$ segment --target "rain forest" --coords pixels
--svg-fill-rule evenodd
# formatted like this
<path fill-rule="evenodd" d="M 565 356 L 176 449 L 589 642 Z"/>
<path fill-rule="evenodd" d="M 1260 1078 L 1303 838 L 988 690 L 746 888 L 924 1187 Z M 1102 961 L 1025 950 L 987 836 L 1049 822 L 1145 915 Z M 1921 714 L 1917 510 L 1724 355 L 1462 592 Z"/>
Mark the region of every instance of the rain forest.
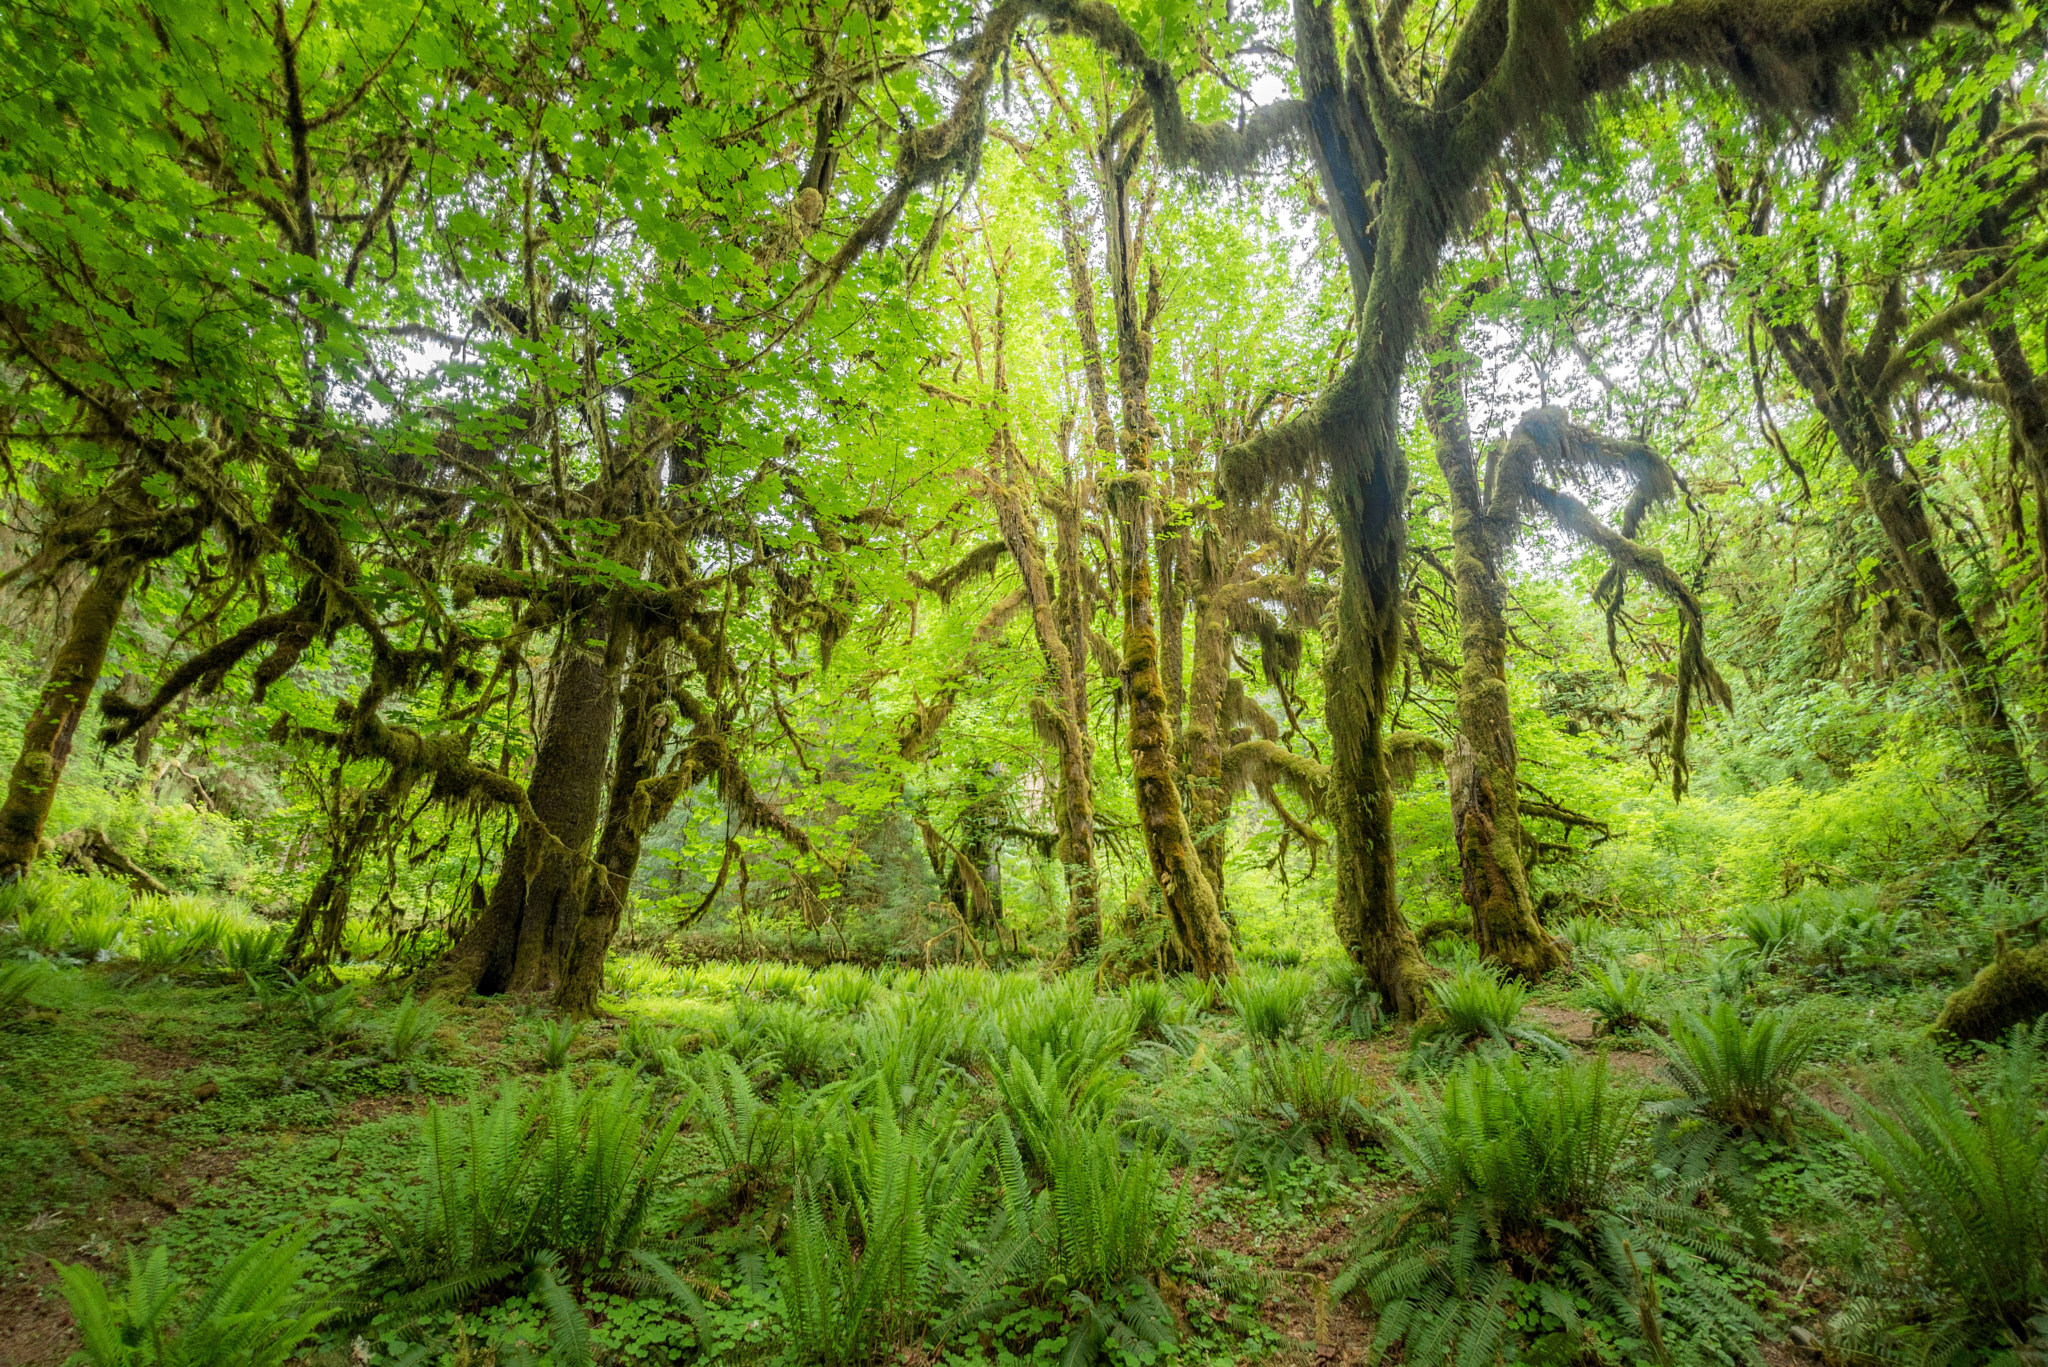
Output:
<path fill-rule="evenodd" d="M 2023 0 L 18 0 L 0 14 L 0 1367 L 1152 1367 L 1782 1367 L 2048 1364 L 2048 9 Z"/>

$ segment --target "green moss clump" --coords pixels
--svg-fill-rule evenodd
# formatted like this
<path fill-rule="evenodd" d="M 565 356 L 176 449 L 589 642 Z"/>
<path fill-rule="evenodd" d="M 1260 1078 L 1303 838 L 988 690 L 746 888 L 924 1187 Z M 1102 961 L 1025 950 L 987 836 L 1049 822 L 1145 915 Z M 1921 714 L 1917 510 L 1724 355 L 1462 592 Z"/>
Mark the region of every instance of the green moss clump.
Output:
<path fill-rule="evenodd" d="M 2048 1012 L 2048 945 L 2002 952 L 1967 985 L 1949 998 L 1936 1021 L 1936 1029 L 1962 1040 L 1990 1040 L 2002 1037 L 2013 1025 L 2030 1022 Z"/>

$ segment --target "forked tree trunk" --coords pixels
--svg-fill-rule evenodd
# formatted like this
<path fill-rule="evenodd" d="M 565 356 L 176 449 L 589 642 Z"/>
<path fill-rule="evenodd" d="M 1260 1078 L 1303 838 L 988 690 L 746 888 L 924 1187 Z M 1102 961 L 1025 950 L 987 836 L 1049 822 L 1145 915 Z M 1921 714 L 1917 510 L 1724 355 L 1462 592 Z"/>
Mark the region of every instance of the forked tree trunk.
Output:
<path fill-rule="evenodd" d="M 443 971 L 448 988 L 482 994 L 551 990 L 569 950 L 585 892 L 586 868 L 547 843 L 543 834 L 522 823 L 509 843 L 486 909 L 451 951 Z M 597 827 L 618 700 L 615 674 L 607 665 L 606 642 L 585 640 L 592 628 L 580 621 L 565 625 L 568 636 L 560 652 L 548 710 L 527 787 L 534 815 L 572 855 L 586 853 Z"/>
<path fill-rule="evenodd" d="M 6 800 L 0 807 L 0 882 L 10 882 L 22 876 L 38 857 L 47 820 L 83 713 L 98 680 L 126 598 L 140 572 L 142 561 L 125 558 L 100 565 L 74 608 L 65 640 L 58 650 L 24 730 L 20 751 L 11 771 Z"/>
<path fill-rule="evenodd" d="M 1487 514 L 1461 389 L 1463 367 L 1445 358 L 1432 363 L 1424 407 L 1434 438 L 1436 460 L 1448 487 L 1452 518 L 1454 592 L 1461 650 L 1458 691 L 1458 735 L 1447 757 L 1447 777 L 1464 899 L 1472 915 L 1474 939 L 1485 958 L 1530 981 L 1565 963 L 1565 957 L 1537 916 L 1523 860 L 1525 844 L 1517 786 L 1518 752 L 1506 682 L 1507 638 L 1499 557 L 1514 526 L 1501 527 Z M 1456 346 L 1455 334 L 1431 337 L 1430 351 L 1440 355 Z"/>
<path fill-rule="evenodd" d="M 643 637 L 632 672 L 623 691 L 618 743 L 603 828 L 595 849 L 596 871 L 588 880 L 561 970 L 554 1005 L 565 1014 L 580 1018 L 595 1014 L 608 950 L 616 935 L 648 831 L 665 819 L 678 797 L 702 775 L 692 756 L 686 754 L 674 770 L 662 772 L 667 729 L 665 674 L 668 652 L 666 639 Z"/>
<path fill-rule="evenodd" d="M 1174 929 L 1197 974 L 1207 979 L 1236 973 L 1234 948 L 1216 896 L 1191 835 L 1176 768 L 1173 706 L 1163 684 L 1153 582 L 1154 469 L 1150 458 L 1155 437 L 1149 403 L 1151 322 L 1158 305 L 1156 276 L 1141 303 L 1136 276 L 1134 239 L 1126 191 L 1143 137 L 1143 128 L 1126 148 L 1107 143 L 1102 154 L 1108 267 L 1116 325 L 1123 473 L 1110 489 L 1110 505 L 1119 525 L 1124 604 L 1123 679 L 1131 707 L 1129 735 L 1138 820 L 1152 868 Z"/>

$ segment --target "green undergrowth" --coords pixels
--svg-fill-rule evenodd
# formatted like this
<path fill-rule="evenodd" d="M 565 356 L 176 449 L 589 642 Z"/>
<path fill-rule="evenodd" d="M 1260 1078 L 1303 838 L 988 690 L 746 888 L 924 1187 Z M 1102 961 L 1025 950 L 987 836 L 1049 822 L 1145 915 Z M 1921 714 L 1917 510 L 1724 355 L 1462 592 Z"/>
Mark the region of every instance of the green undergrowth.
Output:
<path fill-rule="evenodd" d="M 1577 966 L 1528 989 L 1444 945 L 1435 1011 L 1415 1029 L 1385 1023 L 1355 976 L 1319 962 L 1256 962 L 1225 992 L 1195 981 L 1100 983 L 1090 974 L 615 959 L 605 1018 L 573 1026 L 512 1002 L 422 1000 L 368 957 L 332 982 L 296 983 L 235 946 L 276 926 L 203 899 L 140 900 L 97 880 L 43 879 L 0 922 L 0 1164 L 0 1272 L 22 1297 L 66 1298 L 96 1325 L 92 1361 L 243 1361 L 497 1363 L 1308 1363 L 1338 1340 L 1410 1361 L 1742 1362 L 1795 1337 L 1847 1354 L 1990 1363 L 2037 1332 L 2048 1205 L 1999 1175 L 2040 1161 L 2038 1040 L 1944 1057 L 1923 1028 L 1968 961 L 1920 952 L 1932 916 L 1970 942 L 1964 910 L 1883 908 L 1857 893 L 1685 922 L 1587 918 L 1566 928 Z M 1833 934 L 1843 926 L 1890 940 L 1882 955 Z M 294 1343 L 234 1328 L 258 1312 Z M 1958 1238 L 1982 1252 L 1964 1265 L 1940 1253 Z M 161 934 L 184 951 L 137 952 Z"/>

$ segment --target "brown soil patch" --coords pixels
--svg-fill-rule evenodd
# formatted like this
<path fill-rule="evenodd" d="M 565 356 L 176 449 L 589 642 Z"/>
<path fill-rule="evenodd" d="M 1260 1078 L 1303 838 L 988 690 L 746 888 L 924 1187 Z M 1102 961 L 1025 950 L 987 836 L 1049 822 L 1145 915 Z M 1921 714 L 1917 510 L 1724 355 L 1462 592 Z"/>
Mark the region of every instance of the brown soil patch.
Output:
<path fill-rule="evenodd" d="M 105 1057 L 128 1064 L 139 1077 L 153 1081 L 160 1081 L 191 1074 L 200 1066 L 198 1058 L 188 1052 L 151 1043 L 134 1034 L 124 1034 L 116 1039 L 110 1048 L 103 1051 Z"/>
<path fill-rule="evenodd" d="M 44 1263 L 39 1271 L 22 1268 L 24 1274 L 0 1287 L 0 1367 L 55 1367 L 80 1347 L 69 1309 L 57 1291 L 55 1273 Z"/>
<path fill-rule="evenodd" d="M 1548 1030 L 1576 1047 L 1588 1047 L 1595 1041 L 1598 1023 L 1595 1017 L 1585 1011 L 1565 1007 L 1549 1006 L 1527 1006 L 1522 1013 L 1534 1023 Z"/>

